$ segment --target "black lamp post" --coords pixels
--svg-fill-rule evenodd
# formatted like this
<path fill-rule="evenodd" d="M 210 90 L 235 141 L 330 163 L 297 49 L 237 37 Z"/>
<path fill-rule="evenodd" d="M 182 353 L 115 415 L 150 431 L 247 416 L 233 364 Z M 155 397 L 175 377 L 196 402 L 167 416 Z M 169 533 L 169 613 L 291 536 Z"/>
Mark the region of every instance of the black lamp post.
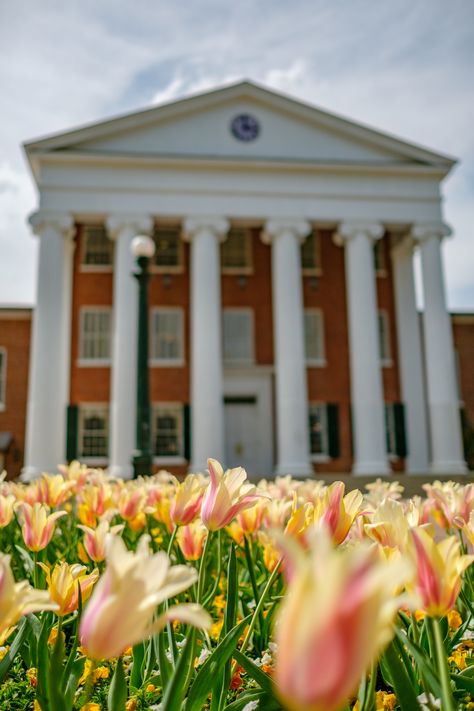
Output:
<path fill-rule="evenodd" d="M 155 254 L 155 245 L 151 237 L 139 235 L 132 240 L 131 249 L 139 270 L 132 275 L 137 279 L 139 287 L 138 316 L 137 384 L 136 441 L 136 448 L 133 454 L 132 460 L 135 477 L 152 474 L 153 454 L 151 443 L 150 407 L 148 361 L 148 284 L 150 277 L 148 269 L 150 260 Z"/>

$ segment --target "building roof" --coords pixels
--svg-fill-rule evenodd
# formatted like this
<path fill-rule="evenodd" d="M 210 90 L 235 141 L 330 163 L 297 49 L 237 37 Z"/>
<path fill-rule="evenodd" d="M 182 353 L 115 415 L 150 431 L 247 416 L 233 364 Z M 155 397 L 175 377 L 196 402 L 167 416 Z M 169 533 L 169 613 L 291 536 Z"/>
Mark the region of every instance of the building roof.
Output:
<path fill-rule="evenodd" d="M 249 161 L 276 159 L 328 163 L 381 165 L 385 164 L 421 167 L 436 169 L 441 175 L 446 175 L 454 164 L 455 159 L 403 140 L 274 91 L 249 81 L 243 81 L 175 101 L 90 124 L 46 137 L 28 141 L 24 146 L 34 173 L 38 179 L 38 159 L 45 155 L 72 154 L 78 157 L 96 155 L 138 155 L 179 157 L 192 155 L 213 160 L 228 158 Z M 212 117 L 222 117 L 223 109 L 229 110 L 229 106 L 246 111 L 258 111 L 269 120 L 269 129 L 263 139 L 250 147 L 222 142 L 216 149 L 216 134 Z M 292 135 L 299 132 L 299 144 L 292 147 Z M 264 144 L 271 132 L 277 140 Z"/>

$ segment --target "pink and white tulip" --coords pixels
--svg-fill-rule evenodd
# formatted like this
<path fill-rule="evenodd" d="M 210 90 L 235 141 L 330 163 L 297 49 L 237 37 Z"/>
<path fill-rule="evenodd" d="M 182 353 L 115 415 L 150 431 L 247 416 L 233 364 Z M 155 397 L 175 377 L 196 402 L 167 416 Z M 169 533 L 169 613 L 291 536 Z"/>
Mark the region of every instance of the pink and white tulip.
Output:
<path fill-rule="evenodd" d="M 246 483 L 247 475 L 244 469 L 240 467 L 224 471 L 220 463 L 213 459 L 208 459 L 210 481 L 203 498 L 201 510 L 201 518 L 205 526 L 211 531 L 219 530 L 228 525 L 238 513 L 255 505 L 262 496 L 252 484 Z"/>

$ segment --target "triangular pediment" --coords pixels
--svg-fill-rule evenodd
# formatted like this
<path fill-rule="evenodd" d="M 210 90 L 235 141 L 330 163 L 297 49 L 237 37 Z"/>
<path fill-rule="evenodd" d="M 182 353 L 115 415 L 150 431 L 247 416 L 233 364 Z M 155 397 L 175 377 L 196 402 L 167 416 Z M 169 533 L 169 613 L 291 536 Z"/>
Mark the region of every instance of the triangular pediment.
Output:
<path fill-rule="evenodd" d="M 250 161 L 278 161 L 352 165 L 403 165 L 412 164 L 434 166 L 448 170 L 453 163 L 451 159 L 291 99 L 248 82 L 242 82 L 235 85 L 82 128 L 26 144 L 28 154 L 56 151 L 104 155 L 217 159 L 228 159 Z M 251 116 L 254 129 L 237 130 L 237 137 L 232 129 L 234 119 L 245 116 Z"/>

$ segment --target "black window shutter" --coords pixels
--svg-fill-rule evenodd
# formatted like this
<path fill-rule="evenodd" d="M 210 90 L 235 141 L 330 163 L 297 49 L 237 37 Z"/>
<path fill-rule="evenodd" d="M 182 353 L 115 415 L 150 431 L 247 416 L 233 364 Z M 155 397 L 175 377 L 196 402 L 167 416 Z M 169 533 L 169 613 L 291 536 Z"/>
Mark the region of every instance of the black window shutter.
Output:
<path fill-rule="evenodd" d="M 327 411 L 328 439 L 328 453 L 331 458 L 338 458 L 340 454 L 339 418 L 339 405 L 330 403 L 326 405 Z"/>
<path fill-rule="evenodd" d="M 78 458 L 78 427 L 79 409 L 78 405 L 70 404 L 67 407 L 66 441 L 66 458 L 69 463 Z"/>
<path fill-rule="evenodd" d="M 395 431 L 396 455 L 401 458 L 405 458 L 407 455 L 407 442 L 405 424 L 405 409 L 403 403 L 393 403 L 394 415 Z"/>
<path fill-rule="evenodd" d="M 183 404 L 183 414 L 184 436 L 184 455 L 185 459 L 189 461 L 191 458 L 191 406 L 188 404 Z"/>

